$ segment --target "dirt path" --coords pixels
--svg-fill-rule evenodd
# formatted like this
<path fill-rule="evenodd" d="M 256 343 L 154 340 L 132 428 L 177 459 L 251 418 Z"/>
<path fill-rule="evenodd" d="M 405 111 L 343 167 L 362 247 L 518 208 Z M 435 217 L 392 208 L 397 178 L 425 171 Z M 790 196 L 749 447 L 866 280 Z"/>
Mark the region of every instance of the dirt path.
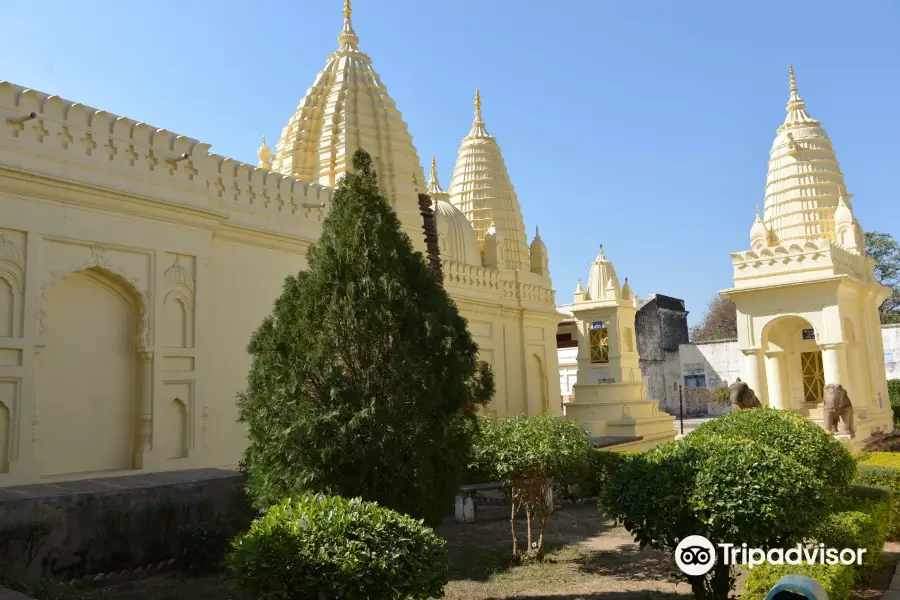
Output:
<path fill-rule="evenodd" d="M 550 553 L 542 564 L 510 568 L 502 560 L 511 550 L 511 534 L 506 509 L 490 507 L 479 508 L 478 523 L 467 525 L 448 524 L 439 531 L 447 539 L 451 551 L 452 573 L 446 592 L 448 600 L 511 598 L 539 599 L 543 598 L 627 600 L 645 598 L 687 598 L 691 594 L 688 585 L 675 582 L 675 565 L 665 553 L 649 550 L 641 551 L 624 529 L 613 527 L 611 522 L 597 513 L 596 507 L 585 505 L 561 509 L 549 520 L 544 542 Z M 524 546 L 526 532 L 522 523 L 518 534 Z"/>

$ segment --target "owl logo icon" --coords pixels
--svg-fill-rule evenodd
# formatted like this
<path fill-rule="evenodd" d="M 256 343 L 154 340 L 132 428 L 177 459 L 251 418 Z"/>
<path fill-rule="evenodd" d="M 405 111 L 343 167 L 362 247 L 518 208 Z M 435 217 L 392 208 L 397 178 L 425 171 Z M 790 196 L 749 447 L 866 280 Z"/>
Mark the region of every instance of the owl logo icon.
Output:
<path fill-rule="evenodd" d="M 675 550 L 675 561 L 680 570 L 687 575 L 696 576 L 703 575 L 710 571 L 715 563 L 715 547 L 707 538 L 697 535 L 693 535 L 685 538 L 679 543 Z"/>

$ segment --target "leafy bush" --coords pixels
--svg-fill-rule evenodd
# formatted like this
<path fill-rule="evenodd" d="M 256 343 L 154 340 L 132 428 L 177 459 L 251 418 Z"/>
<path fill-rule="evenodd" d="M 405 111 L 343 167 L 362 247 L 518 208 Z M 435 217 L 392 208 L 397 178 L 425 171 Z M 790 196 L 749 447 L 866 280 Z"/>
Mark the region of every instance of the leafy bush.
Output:
<path fill-rule="evenodd" d="M 35 580 L 29 580 L 21 570 L 3 568 L 0 572 L 0 586 L 26 595 L 34 600 L 101 600 L 103 597 L 99 591 L 87 589 L 80 589 L 69 585 L 65 582 L 54 578 L 43 578 Z"/>
<path fill-rule="evenodd" d="M 881 564 L 883 549 L 890 520 L 891 507 L 889 502 L 869 500 L 861 504 L 860 509 L 830 513 L 813 531 L 809 538 L 823 544 L 829 548 L 866 548 L 862 563 L 854 568 L 857 581 L 866 581 Z"/>
<path fill-rule="evenodd" d="M 797 413 L 765 407 L 757 409 L 733 412 L 705 423 L 688 435 L 700 437 L 711 434 L 752 440 L 769 446 L 807 466 L 822 479 L 828 491 L 837 494 L 845 493 L 854 478 L 856 464 L 852 456 L 835 437 Z"/>
<path fill-rule="evenodd" d="M 265 515 L 254 521 L 250 530 L 234 539 L 228 561 L 238 585 L 256 597 L 286 600 L 298 598 L 341 598 L 345 600 L 388 599 L 423 599 L 442 596 L 448 573 L 448 556 L 444 540 L 420 522 L 373 503 L 321 495 L 305 495 L 271 507 Z"/>
<path fill-rule="evenodd" d="M 478 348 L 438 275 L 413 248 L 389 202 L 380 195 L 371 156 L 359 149 L 353 156 L 353 169 L 338 184 L 318 242 L 308 251 L 308 269 L 287 278 L 273 311 L 253 334 L 247 349 L 252 358 L 247 388 L 238 398 L 240 420 L 248 425 L 249 443 L 245 457 L 248 489 L 258 510 L 304 492 L 322 492 L 375 501 L 436 526 L 442 521 L 459 487 L 475 433 L 473 409 L 490 401 L 494 387 L 489 365 L 478 358 Z"/>
<path fill-rule="evenodd" d="M 680 441 L 661 445 L 631 460 L 618 471 L 601 496 L 601 510 L 628 529 L 640 545 L 673 551 L 680 540 L 690 535 L 703 535 L 714 543 L 745 542 L 749 547 L 765 549 L 787 547 L 801 540 L 820 519 L 824 505 L 823 484 L 811 469 L 769 446 L 745 439 L 723 437 L 707 432 L 700 436 L 690 435 Z M 734 582 L 730 566 L 719 561 L 706 576 L 686 576 L 696 597 L 705 600 L 727 600 Z"/>
<path fill-rule="evenodd" d="M 196 574 L 203 574 L 217 571 L 221 566 L 229 547 L 230 532 L 221 524 L 202 521 L 183 526 L 178 532 L 177 545 L 177 552 L 183 569 L 189 573 Z"/>
<path fill-rule="evenodd" d="M 579 487 L 579 495 L 584 498 L 599 497 L 602 491 L 620 469 L 641 452 L 617 452 L 608 450 L 594 449 L 589 455 L 585 468 L 585 472 L 577 483 Z"/>
<path fill-rule="evenodd" d="M 813 579 L 821 585 L 828 595 L 829 600 L 849 600 L 854 584 L 854 567 L 841 564 L 833 565 L 802 563 L 798 565 L 774 565 L 766 563 L 750 570 L 744 586 L 744 592 L 741 596 L 741 600 L 763 600 L 771 589 L 783 577 L 787 575 L 804 575 Z"/>
<path fill-rule="evenodd" d="M 515 518 L 520 506 L 525 510 L 527 525 L 527 549 L 538 558 L 542 556 L 544 526 L 554 508 L 548 501 L 553 480 L 567 480 L 574 473 L 581 473 L 594 450 L 591 445 L 589 435 L 578 423 L 547 414 L 529 416 L 520 414 L 501 418 L 479 417 L 480 435 L 475 445 L 474 453 L 480 468 L 493 474 L 495 480 L 511 484 L 511 528 L 513 540 L 512 551 L 514 555 L 518 554 L 518 542 L 515 532 Z M 533 545 L 532 526 L 533 518 L 539 522 L 538 540 Z"/>
<path fill-rule="evenodd" d="M 893 492 L 891 525 L 888 534 L 888 539 L 896 540 L 900 538 L 900 468 L 872 465 L 865 462 L 859 465 L 856 482 L 860 484 L 874 486 L 883 486 L 888 488 Z"/>
<path fill-rule="evenodd" d="M 890 402 L 892 409 L 895 424 L 896 423 L 900 423 L 900 379 L 893 379 L 888 381 L 888 387 Z"/>

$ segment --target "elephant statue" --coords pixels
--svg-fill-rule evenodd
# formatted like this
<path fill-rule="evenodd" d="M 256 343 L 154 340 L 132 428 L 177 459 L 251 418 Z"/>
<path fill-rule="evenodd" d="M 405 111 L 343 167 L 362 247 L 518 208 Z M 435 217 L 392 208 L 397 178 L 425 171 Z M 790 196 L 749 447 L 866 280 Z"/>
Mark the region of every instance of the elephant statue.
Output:
<path fill-rule="evenodd" d="M 823 416 L 826 429 L 829 433 L 855 434 L 853 407 L 847 392 L 840 384 L 829 384 L 824 387 L 824 397 Z"/>
<path fill-rule="evenodd" d="M 738 377 L 734 383 L 729 388 L 729 393 L 732 411 L 737 411 L 761 407 L 761 403 L 752 389 Z"/>

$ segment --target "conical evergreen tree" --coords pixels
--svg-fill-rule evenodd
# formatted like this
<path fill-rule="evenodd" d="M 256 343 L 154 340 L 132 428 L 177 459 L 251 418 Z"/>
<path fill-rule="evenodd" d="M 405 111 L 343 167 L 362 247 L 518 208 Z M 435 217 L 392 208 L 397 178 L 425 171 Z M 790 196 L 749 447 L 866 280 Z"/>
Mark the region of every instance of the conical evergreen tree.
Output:
<path fill-rule="evenodd" d="M 319 242 L 308 252 L 309 269 L 287 279 L 273 312 L 253 335 L 247 350 L 253 357 L 247 390 L 239 396 L 240 419 L 249 426 L 249 444 L 244 464 L 255 505 L 263 508 L 301 491 L 326 492 L 373 501 L 436 525 L 448 510 L 469 456 L 476 426 L 472 409 L 489 401 L 494 387 L 489 365 L 477 358 L 477 348 L 455 306 L 442 287 L 439 277 L 413 248 L 394 211 L 379 193 L 370 155 L 361 150 L 353 156 L 354 173 L 348 173 L 339 184 Z"/>

